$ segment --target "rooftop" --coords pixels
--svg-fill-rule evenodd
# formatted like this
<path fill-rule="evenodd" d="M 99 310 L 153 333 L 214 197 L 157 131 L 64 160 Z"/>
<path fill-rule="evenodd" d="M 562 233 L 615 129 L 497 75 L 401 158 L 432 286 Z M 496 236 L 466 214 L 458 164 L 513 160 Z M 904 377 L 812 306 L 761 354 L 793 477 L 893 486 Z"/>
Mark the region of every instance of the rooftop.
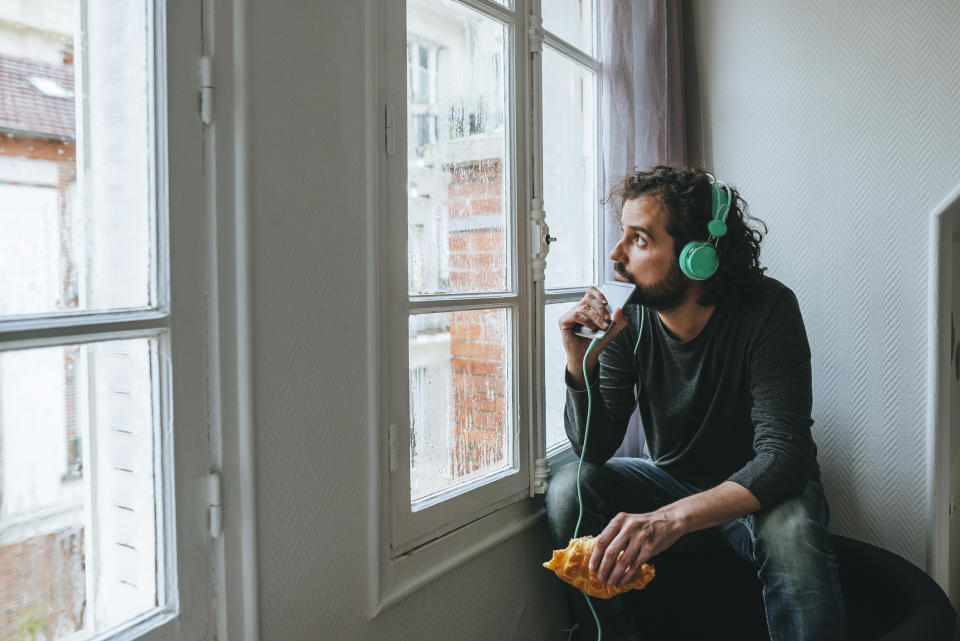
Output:
<path fill-rule="evenodd" d="M 0 55 L 0 132 L 27 133 L 47 137 L 73 140 L 75 136 L 74 66 L 70 64 L 54 65 Z"/>

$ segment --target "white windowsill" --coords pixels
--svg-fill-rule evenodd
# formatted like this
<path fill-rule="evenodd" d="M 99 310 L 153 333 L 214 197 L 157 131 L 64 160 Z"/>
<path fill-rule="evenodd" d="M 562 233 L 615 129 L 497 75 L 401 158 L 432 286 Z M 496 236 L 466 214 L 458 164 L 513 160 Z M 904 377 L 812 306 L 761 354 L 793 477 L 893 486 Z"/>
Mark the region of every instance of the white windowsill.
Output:
<path fill-rule="evenodd" d="M 384 559 L 374 552 L 371 563 L 381 564 L 379 585 L 371 586 L 369 618 L 373 619 L 385 610 L 447 573 L 502 542 L 528 529 L 540 521 L 545 515 L 541 497 L 528 497 L 475 521 L 395 559 Z"/>
<path fill-rule="evenodd" d="M 462 527 L 395 559 L 390 559 L 387 550 L 371 550 L 370 559 L 371 567 L 379 568 L 378 577 L 370 585 L 369 618 L 373 619 L 381 613 L 447 573 L 509 539 L 535 526 L 545 515 L 542 496 L 526 497 Z M 549 466 L 551 470 L 577 460 L 570 447 L 566 446 L 549 457 Z"/>

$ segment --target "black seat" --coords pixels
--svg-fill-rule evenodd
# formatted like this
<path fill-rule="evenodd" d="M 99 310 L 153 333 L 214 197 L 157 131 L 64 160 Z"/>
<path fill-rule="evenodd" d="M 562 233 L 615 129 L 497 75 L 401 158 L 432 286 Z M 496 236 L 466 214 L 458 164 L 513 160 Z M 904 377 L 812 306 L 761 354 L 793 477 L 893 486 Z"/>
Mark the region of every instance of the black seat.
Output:
<path fill-rule="evenodd" d="M 701 536 L 696 542 L 697 553 L 665 553 L 655 560 L 657 575 L 645 590 L 629 592 L 627 597 L 638 616 L 638 637 L 644 641 L 757 640 L 768 639 L 762 603 L 760 583 L 750 565 L 731 551 L 718 537 Z M 894 553 L 854 539 L 834 535 L 833 542 L 839 564 L 846 609 L 847 641 L 953 641 L 955 632 L 955 612 L 945 593 L 926 573 Z M 577 638 L 593 641 L 588 633 Z"/>

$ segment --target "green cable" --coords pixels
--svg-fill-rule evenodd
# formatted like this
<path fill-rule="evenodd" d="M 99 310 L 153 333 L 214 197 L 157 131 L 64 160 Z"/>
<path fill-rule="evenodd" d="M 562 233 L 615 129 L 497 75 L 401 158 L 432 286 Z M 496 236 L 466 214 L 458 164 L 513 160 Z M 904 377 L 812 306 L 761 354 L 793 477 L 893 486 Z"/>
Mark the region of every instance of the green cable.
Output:
<path fill-rule="evenodd" d="M 583 504 L 581 492 L 581 472 L 583 460 L 586 450 L 589 431 L 592 406 L 592 401 L 587 369 L 587 357 L 599 340 L 594 338 L 585 352 L 582 362 L 583 375 L 587 393 L 588 403 L 585 429 L 580 459 L 577 472 L 577 490 L 579 506 L 579 517 L 572 538 L 577 538 L 583 514 Z M 581 590 L 586 600 L 597 627 L 598 634 L 597 641 L 601 641 L 602 635 L 599 620 L 588 594 Z M 636 344 L 633 353 L 635 357 L 639 345 L 644 323 L 644 308 L 640 307 L 640 327 Z"/>

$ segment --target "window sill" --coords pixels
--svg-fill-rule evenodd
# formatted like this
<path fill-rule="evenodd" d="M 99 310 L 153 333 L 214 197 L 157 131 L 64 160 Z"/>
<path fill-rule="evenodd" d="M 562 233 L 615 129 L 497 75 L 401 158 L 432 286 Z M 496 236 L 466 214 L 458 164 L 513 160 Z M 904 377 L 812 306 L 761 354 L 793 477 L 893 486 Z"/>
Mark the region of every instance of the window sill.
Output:
<path fill-rule="evenodd" d="M 370 567 L 379 570 L 378 576 L 372 578 L 370 593 L 369 618 L 373 619 L 384 611 L 443 575 L 497 545 L 537 524 L 545 515 L 542 498 L 538 497 L 532 498 L 526 497 L 437 539 L 395 559 L 383 558 L 389 556 L 381 545 L 383 557 L 373 550 Z"/>
<path fill-rule="evenodd" d="M 373 570 L 370 585 L 369 618 L 374 619 L 382 612 L 454 569 L 501 543 L 534 526 L 546 516 L 542 496 L 525 497 L 492 513 L 396 558 L 390 559 L 383 540 L 380 545 L 381 556 L 373 549 L 369 565 Z M 568 444 L 554 451 L 548 457 L 550 471 L 578 460 Z"/>

